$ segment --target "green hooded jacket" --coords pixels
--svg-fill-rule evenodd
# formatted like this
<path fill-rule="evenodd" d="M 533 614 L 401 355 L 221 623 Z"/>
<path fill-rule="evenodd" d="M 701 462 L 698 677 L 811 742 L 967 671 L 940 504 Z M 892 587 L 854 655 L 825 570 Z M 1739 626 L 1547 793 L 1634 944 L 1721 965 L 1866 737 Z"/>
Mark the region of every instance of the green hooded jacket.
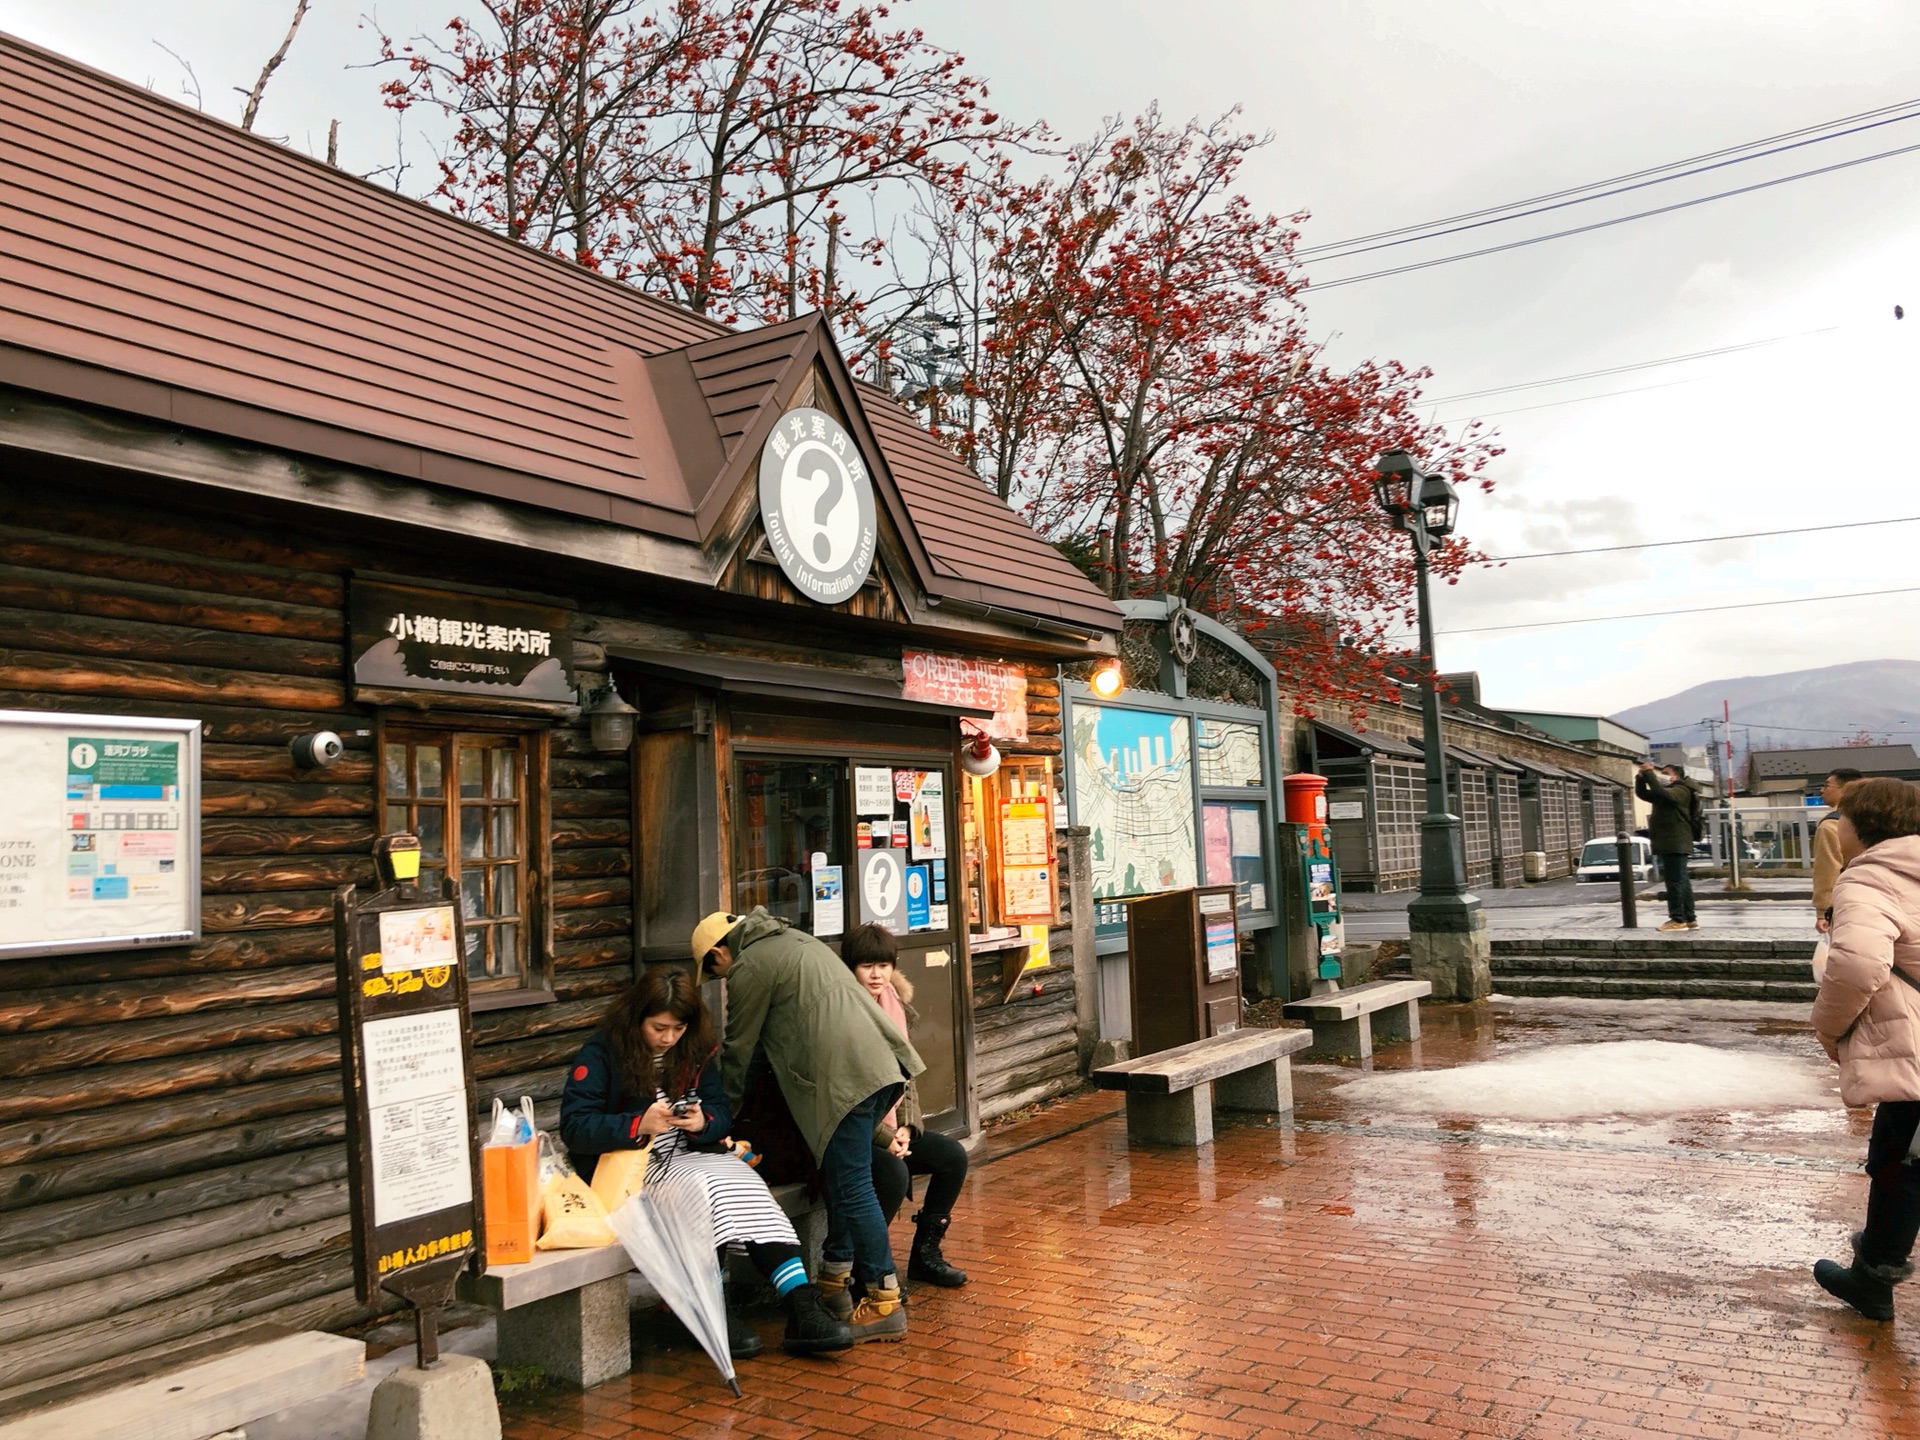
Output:
<path fill-rule="evenodd" d="M 757 1047 L 763 1049 L 796 1123 L 817 1161 L 821 1159 L 834 1130 L 855 1105 L 888 1086 L 899 1085 L 924 1071 L 925 1064 L 839 957 L 821 941 L 756 907 L 726 938 L 734 962 L 727 978 L 727 1023 L 720 1064 L 727 1095 L 737 1104 L 743 1095 L 749 1064 Z"/>

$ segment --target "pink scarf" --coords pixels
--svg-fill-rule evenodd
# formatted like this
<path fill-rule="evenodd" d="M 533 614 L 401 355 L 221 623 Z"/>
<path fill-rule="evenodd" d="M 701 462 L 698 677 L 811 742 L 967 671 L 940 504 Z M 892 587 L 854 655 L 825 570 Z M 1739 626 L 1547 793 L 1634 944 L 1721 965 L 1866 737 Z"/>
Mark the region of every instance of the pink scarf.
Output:
<path fill-rule="evenodd" d="M 908 1022 L 903 1004 L 895 988 L 889 983 L 875 999 L 903 1038 L 908 1036 Z M 890 1130 L 898 1130 L 897 1116 L 898 1103 L 885 1114 L 884 1121 Z"/>

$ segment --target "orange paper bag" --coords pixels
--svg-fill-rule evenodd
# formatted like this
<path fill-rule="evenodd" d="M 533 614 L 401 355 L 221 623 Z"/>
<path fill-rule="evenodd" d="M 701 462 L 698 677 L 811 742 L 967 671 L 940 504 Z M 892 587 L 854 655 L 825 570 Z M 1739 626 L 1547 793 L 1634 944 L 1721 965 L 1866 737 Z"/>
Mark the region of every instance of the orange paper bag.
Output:
<path fill-rule="evenodd" d="M 531 1137 L 522 1144 L 491 1144 L 483 1148 L 483 1191 L 487 1260 L 489 1265 L 526 1263 L 534 1257 L 540 1214 L 537 1151 L 537 1140 Z"/>

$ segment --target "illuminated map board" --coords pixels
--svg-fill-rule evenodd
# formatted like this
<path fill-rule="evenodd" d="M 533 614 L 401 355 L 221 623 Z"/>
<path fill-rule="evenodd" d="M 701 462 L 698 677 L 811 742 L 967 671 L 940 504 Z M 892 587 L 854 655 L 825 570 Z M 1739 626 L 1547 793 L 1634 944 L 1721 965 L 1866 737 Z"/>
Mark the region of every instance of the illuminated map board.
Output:
<path fill-rule="evenodd" d="M 0 955 L 50 954 L 126 947 L 189 944 L 200 938 L 200 721 L 0 710 L 0 834 Z"/>

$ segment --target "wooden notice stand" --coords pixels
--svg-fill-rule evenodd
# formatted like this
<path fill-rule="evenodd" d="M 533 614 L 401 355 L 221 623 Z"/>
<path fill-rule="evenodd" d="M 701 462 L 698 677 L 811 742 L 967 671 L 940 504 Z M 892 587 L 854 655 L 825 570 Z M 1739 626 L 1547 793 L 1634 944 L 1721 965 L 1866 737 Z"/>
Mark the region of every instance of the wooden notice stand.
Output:
<path fill-rule="evenodd" d="M 337 979 L 357 1295 L 370 1306 L 384 1288 L 415 1307 L 419 1368 L 438 1363 L 437 1311 L 452 1299 L 456 1279 L 485 1253 L 479 1156 L 474 1141 L 475 1094 L 462 917 L 452 880 L 446 879 L 437 898 L 418 885 L 418 841 L 390 835 L 375 844 L 386 888 L 362 898 L 351 885 L 335 892 Z"/>
<path fill-rule="evenodd" d="M 1134 1056 L 1138 1058 L 1239 1029 L 1241 1002 L 1235 885 L 1223 885 L 1178 890 L 1126 900 Z"/>

